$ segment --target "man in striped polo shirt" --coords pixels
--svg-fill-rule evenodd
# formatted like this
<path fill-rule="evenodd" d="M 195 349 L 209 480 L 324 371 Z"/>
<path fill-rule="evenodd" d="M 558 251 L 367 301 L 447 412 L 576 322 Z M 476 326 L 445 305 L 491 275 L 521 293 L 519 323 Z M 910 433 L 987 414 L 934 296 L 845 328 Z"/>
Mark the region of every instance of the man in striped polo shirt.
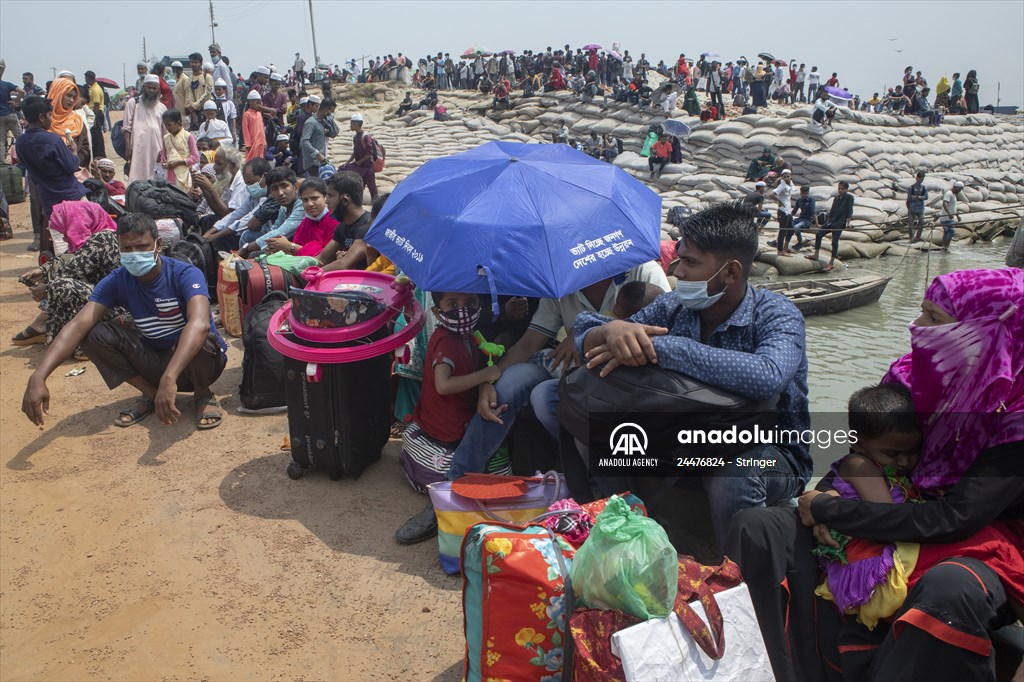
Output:
<path fill-rule="evenodd" d="M 145 214 L 129 214 L 119 220 L 117 229 L 121 266 L 97 284 L 86 305 L 56 337 L 29 380 L 21 407 L 32 422 L 41 426 L 50 402 L 45 379 L 79 347 L 89 356 L 110 390 L 126 382 L 142 393 L 133 405 L 121 411 L 114 424 L 123 427 L 133 425 L 155 410 L 162 423 L 173 425 L 181 414 L 175 404 L 177 391 L 194 393 L 198 429 L 218 427 L 223 415 L 210 387 L 226 366 L 226 345 L 212 321 L 205 274 L 191 264 L 160 256 L 160 241 L 155 221 Z M 126 309 L 130 314 L 135 328 L 109 317 L 117 309 Z"/>

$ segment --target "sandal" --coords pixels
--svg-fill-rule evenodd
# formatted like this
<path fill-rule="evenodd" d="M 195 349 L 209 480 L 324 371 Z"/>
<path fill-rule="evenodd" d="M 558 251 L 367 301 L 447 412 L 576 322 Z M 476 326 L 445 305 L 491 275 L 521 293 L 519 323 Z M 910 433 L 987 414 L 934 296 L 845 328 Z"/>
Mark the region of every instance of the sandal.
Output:
<path fill-rule="evenodd" d="M 198 429 L 202 430 L 215 428 L 221 424 L 223 417 L 218 400 L 211 395 L 208 399 L 196 399 L 196 425 Z M 206 424 L 202 423 L 204 419 L 209 420 Z M 215 409 L 206 409 L 210 407 Z"/>
<path fill-rule="evenodd" d="M 26 273 L 18 277 L 18 282 L 31 289 L 37 285 L 44 275 L 43 270 L 37 267 L 38 275 L 29 278 L 29 273 Z M 35 272 L 34 270 L 29 272 Z"/>
<path fill-rule="evenodd" d="M 152 398 L 143 395 L 138 398 L 132 407 L 119 412 L 118 418 L 113 422 L 120 427 L 127 427 L 138 423 L 155 410 L 155 404 Z M 122 418 L 128 417 L 127 422 Z"/>
<path fill-rule="evenodd" d="M 46 335 L 45 330 L 41 331 L 35 329 L 30 326 L 28 326 L 12 338 L 12 344 L 19 346 L 25 346 L 39 344 L 44 344 L 46 340 Z"/>
<path fill-rule="evenodd" d="M 821 271 L 824 272 L 828 272 L 833 270 L 834 266 L 832 265 L 827 265 L 823 267 Z"/>

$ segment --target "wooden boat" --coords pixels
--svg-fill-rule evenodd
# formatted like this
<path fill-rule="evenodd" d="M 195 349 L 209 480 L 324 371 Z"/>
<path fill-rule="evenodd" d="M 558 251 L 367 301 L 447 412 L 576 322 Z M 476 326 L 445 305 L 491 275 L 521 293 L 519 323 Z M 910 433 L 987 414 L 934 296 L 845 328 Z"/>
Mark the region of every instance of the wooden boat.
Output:
<path fill-rule="evenodd" d="M 760 285 L 761 288 L 777 292 L 786 296 L 792 301 L 804 316 L 836 313 L 876 302 L 882 294 L 891 277 L 871 275 L 853 278 L 833 279 L 809 279 L 775 282 Z"/>

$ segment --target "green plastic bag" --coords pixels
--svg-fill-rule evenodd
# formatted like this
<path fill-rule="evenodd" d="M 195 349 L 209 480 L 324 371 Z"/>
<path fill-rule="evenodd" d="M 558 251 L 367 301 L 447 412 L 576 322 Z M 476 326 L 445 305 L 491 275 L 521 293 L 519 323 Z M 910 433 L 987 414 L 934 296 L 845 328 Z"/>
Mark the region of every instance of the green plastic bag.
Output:
<path fill-rule="evenodd" d="M 280 267 L 301 280 L 303 271 L 307 268 L 312 266 L 317 265 L 317 259 L 310 256 L 295 256 L 279 251 L 266 257 L 266 263 Z"/>
<path fill-rule="evenodd" d="M 640 155 L 644 157 L 650 157 L 652 146 L 658 141 L 659 137 L 655 132 L 649 132 L 643 144 Z"/>
<path fill-rule="evenodd" d="M 576 553 L 570 569 L 570 577 L 576 596 L 588 607 L 602 609 L 616 609 L 643 619 L 667 617 L 673 607 L 678 589 L 678 555 L 663 528 L 654 520 L 631 511 L 627 503 L 618 496 L 613 496 L 598 516 L 587 540 Z"/>

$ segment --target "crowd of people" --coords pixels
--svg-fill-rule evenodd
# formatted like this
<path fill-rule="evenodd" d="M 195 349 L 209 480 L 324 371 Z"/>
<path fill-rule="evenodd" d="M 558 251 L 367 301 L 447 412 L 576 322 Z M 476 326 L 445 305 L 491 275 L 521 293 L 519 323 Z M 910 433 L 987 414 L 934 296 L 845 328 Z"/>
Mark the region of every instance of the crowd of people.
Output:
<path fill-rule="evenodd" d="M 1017 269 L 954 272 L 934 279 L 911 331 L 911 348 L 879 383 L 851 396 L 850 421 L 865 438 L 826 478 L 820 491 L 804 492 L 813 472 L 809 447 L 803 440 L 743 447 L 724 469 L 700 473 L 715 541 L 742 568 L 778 679 L 814 679 L 825 662 L 875 678 L 990 680 L 991 633 L 1019 616 L 1024 593 L 1024 559 L 1019 541 L 1024 479 L 1019 451 L 1024 442 L 1024 275 Z M 158 69 L 140 69 L 139 95 L 128 101 L 123 126 L 127 187 L 117 185 L 116 167 L 93 140 L 100 98 L 82 94 L 71 73 L 54 79 L 44 95 L 18 89 L 17 107 L 27 126 L 14 142 L 45 232 L 63 255 L 21 275 L 40 311 L 13 342 L 48 344 L 25 388 L 22 409 L 34 424 L 43 425 L 50 400 L 47 379 L 67 357 L 89 358 L 109 388 L 130 384 L 139 398 L 113 418 L 116 425 L 129 428 L 154 412 L 165 425 L 178 421 L 177 392 L 193 394 L 197 429 L 217 428 L 225 417 L 212 387 L 226 366 L 228 349 L 211 311 L 209 273 L 165 253 L 171 239 L 147 213 L 128 213 L 115 221 L 90 196 L 95 182 L 112 197 L 159 178 L 198 200 L 184 230 L 218 251 L 234 251 L 241 259 L 276 253 L 312 257 L 322 270 L 367 270 L 395 274 L 395 266 L 363 239 L 386 202 L 374 182 L 375 144 L 359 114 L 348 116 L 354 147 L 346 162 L 333 166 L 326 141 L 338 133 L 331 96 L 285 89 L 285 78 L 261 65 L 245 81 L 217 71 L 225 61 L 215 43 L 209 64 L 196 52 L 170 89 Z M 802 315 L 787 298 L 749 283 L 770 196 L 777 206 L 779 256 L 819 218 L 807 188 L 796 189 L 790 168 L 767 149 L 747 172 L 757 189 L 747 201 L 710 206 L 684 221 L 667 266 L 652 260 L 555 300 L 499 296 L 495 318 L 488 298 L 464 291 L 416 291 L 430 318 L 396 371 L 394 414 L 405 475 L 414 490 L 475 472 L 508 473 L 522 466 L 502 447 L 523 415 L 535 415 L 576 502 L 623 492 L 626 482 L 587 471 L 592 448 L 565 441 L 558 412 L 560 379 L 571 371 L 652 365 L 753 400 L 774 400 L 779 429 L 811 428 L 806 331 Z M 421 61 L 415 75 L 427 88 L 476 87 L 492 76 L 502 82 L 539 76 L 539 88 L 564 89 L 575 73 L 602 88 L 645 78 L 648 60 L 565 48 L 454 63 L 443 53 Z M 745 59 L 738 76 L 705 57 L 692 65 L 681 55 L 676 67 L 656 66 L 689 90 L 705 78 L 716 106 L 734 79 L 755 100 L 781 92 L 792 101 L 803 98 L 803 86 L 744 80 Z M 815 260 L 825 236 L 832 237 L 831 267 L 855 201 L 842 181 L 815 237 Z M 893 548 L 860 549 L 876 570 L 850 571 L 853 537 L 894 545 L 919 557 L 913 576 L 891 575 Z M 436 536 L 437 518 L 430 504 L 396 530 L 396 541 L 410 545 Z M 620 151 L 616 139 L 595 134 L 581 144 L 586 152 L 609 161 Z M 491 364 L 470 338 L 477 331 L 508 349 Z M 907 194 L 908 210 L 919 215 L 927 198 L 922 173 Z M 961 182 L 943 197 L 943 226 L 951 231 Z M 652 143 L 654 160 L 672 157 L 670 135 Z M 843 608 L 809 614 L 815 592 Z M 873 603 L 869 597 L 887 579 L 894 589 Z M 394 67 L 372 63 L 370 76 Z M 564 124 L 553 141 L 569 142 Z"/>
<path fill-rule="evenodd" d="M 676 61 L 667 65 L 663 59 L 653 66 L 643 52 L 636 60 L 628 51 L 604 50 L 594 46 L 572 48 L 568 44 L 560 49 L 535 51 L 466 54 L 454 58 L 448 53 L 424 56 L 416 62 L 401 53 L 377 58 L 358 75 L 345 73 L 354 80 L 372 81 L 395 80 L 416 84 L 427 91 L 455 89 L 474 90 L 487 94 L 500 87 L 503 93 L 494 100 L 508 105 L 510 95 L 519 90 L 525 98 L 539 92 L 570 90 L 590 101 L 597 97 L 644 106 L 658 106 L 673 112 L 677 106 L 706 121 L 695 95 L 698 91 L 706 94 L 708 118 L 715 121 L 725 116 L 727 97 L 731 105 L 746 110 L 767 107 L 770 101 L 782 104 L 813 103 L 831 96 L 831 101 L 849 109 L 920 116 L 937 125 L 942 114 L 978 113 L 980 84 L 974 69 L 962 81 L 959 72 L 939 80 L 934 97 L 921 71 L 907 66 L 899 85 L 888 89 L 883 96 L 861 97 L 842 88 L 836 71 L 827 77 L 814 65 L 776 59 L 764 52 L 755 63 L 743 56 L 723 63 L 715 53 L 703 53 L 696 61 L 681 53 Z M 657 91 L 648 83 L 648 72 L 658 73 L 669 82 Z M 826 86 L 836 95 L 819 96 Z"/>

